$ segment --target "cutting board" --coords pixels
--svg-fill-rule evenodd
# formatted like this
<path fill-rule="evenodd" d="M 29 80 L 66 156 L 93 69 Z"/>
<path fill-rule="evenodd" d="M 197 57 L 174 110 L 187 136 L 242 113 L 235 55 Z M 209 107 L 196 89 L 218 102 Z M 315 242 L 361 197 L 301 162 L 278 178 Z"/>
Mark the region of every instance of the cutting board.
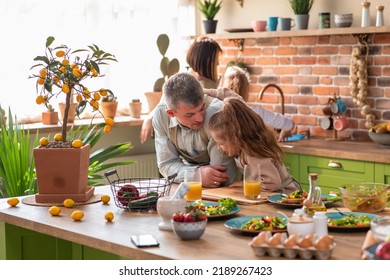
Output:
<path fill-rule="evenodd" d="M 206 200 L 217 201 L 222 198 L 224 198 L 229 197 L 233 199 L 239 204 L 257 204 L 266 203 L 267 201 L 267 196 L 263 195 L 262 196 L 259 200 L 251 200 L 247 199 L 244 197 L 242 188 L 228 187 L 223 187 L 221 188 L 203 188 L 202 191 L 202 199 Z"/>

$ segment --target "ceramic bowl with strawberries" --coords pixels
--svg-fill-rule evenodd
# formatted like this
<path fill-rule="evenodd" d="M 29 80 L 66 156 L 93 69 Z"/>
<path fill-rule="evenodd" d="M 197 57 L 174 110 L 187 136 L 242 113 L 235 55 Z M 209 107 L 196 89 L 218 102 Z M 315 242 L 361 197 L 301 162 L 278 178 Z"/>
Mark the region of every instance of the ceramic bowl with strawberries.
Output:
<path fill-rule="evenodd" d="M 206 229 L 207 223 L 207 217 L 205 211 L 195 208 L 191 205 L 185 208 L 187 209 L 183 212 L 177 212 L 172 215 L 172 221 L 171 219 L 172 227 L 174 232 L 180 239 L 185 240 L 195 240 L 200 238 L 204 233 Z"/>

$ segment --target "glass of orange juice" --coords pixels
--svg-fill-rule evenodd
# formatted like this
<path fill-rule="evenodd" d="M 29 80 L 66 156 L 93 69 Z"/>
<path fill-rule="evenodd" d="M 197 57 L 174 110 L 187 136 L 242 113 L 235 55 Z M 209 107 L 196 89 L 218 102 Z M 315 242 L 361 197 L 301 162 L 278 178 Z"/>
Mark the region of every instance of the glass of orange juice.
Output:
<path fill-rule="evenodd" d="M 258 164 L 253 164 L 249 165 L 245 165 L 244 168 L 244 185 L 243 189 L 245 198 L 255 200 L 260 198 L 261 192 L 261 174 L 260 165 Z"/>
<path fill-rule="evenodd" d="M 186 169 L 185 171 L 185 175 L 184 182 L 185 182 L 190 186 L 189 190 L 185 196 L 185 199 L 189 201 L 193 201 L 201 199 L 202 195 L 202 183 L 201 172 L 199 168 L 194 168 L 196 169 Z"/>

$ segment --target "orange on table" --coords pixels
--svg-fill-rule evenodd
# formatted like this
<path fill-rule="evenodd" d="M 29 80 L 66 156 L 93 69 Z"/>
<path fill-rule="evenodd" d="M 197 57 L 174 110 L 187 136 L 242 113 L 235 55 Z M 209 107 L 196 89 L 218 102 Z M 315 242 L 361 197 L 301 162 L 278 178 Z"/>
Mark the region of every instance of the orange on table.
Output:
<path fill-rule="evenodd" d="M 80 221 L 84 216 L 84 212 L 80 210 L 75 210 L 77 211 L 73 211 L 71 215 L 71 218 L 76 221 Z"/>
<path fill-rule="evenodd" d="M 53 206 L 49 208 L 49 213 L 53 216 L 58 216 L 61 212 L 61 211 L 60 207 L 56 206 Z"/>
<path fill-rule="evenodd" d="M 114 218 L 114 214 L 111 212 L 107 212 L 105 215 L 105 219 L 109 222 L 111 222 Z"/>
<path fill-rule="evenodd" d="M 20 202 L 18 198 L 14 197 L 13 198 L 9 198 L 7 201 L 8 204 L 12 207 L 14 207 Z"/>
<path fill-rule="evenodd" d="M 108 203 L 110 200 L 110 196 L 108 195 L 102 195 L 101 198 L 101 202 L 102 200 L 103 204 L 108 204 Z"/>

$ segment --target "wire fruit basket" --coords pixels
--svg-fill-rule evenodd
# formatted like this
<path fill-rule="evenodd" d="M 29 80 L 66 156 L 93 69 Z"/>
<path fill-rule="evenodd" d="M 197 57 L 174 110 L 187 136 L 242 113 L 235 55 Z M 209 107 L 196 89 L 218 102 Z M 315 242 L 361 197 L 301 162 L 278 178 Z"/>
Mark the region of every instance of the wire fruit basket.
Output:
<path fill-rule="evenodd" d="M 143 211 L 156 210 L 157 201 L 159 197 L 169 196 L 172 183 L 177 174 L 170 175 L 166 178 L 129 178 L 121 179 L 116 170 L 112 170 L 105 173 L 104 174 L 110 185 L 114 200 L 117 207 L 131 211 Z M 116 179 L 111 180 L 113 175 L 116 175 Z"/>

